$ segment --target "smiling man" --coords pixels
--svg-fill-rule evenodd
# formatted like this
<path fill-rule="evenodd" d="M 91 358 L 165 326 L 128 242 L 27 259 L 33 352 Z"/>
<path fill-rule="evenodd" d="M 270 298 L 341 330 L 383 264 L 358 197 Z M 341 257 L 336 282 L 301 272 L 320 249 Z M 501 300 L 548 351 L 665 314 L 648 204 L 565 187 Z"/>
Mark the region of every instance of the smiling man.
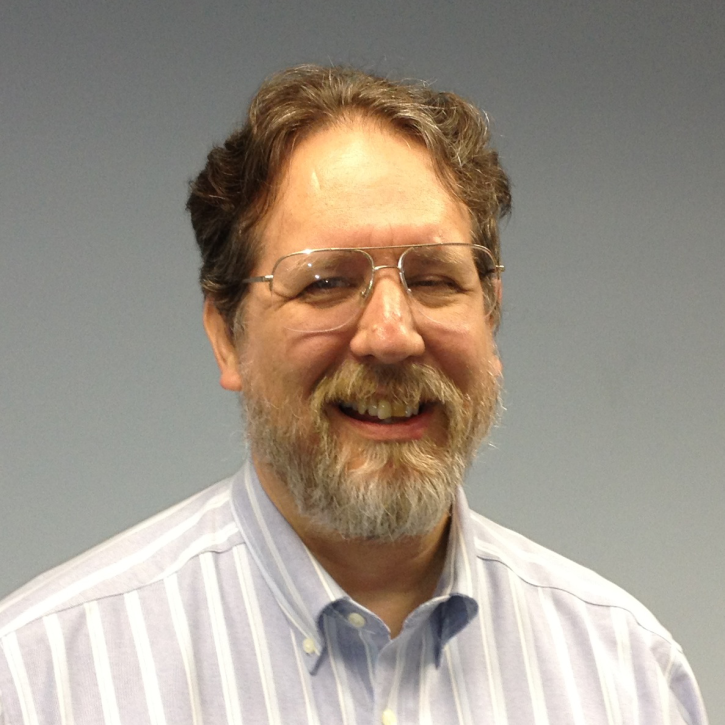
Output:
<path fill-rule="evenodd" d="M 510 190 L 480 111 L 453 94 L 436 93 L 422 84 L 396 83 L 350 69 L 303 66 L 276 74 L 256 93 L 245 126 L 210 153 L 206 167 L 192 185 L 188 205 L 202 256 L 205 325 L 226 389 L 240 394 L 252 456 L 239 473 L 29 585 L 1 605 L 0 618 L 0 721 L 8 723 L 383 723 L 641 723 L 706 723 L 696 684 L 678 645 L 641 604 L 602 578 L 469 511 L 461 487 L 466 468 L 496 417 L 501 369 L 494 341 L 501 298 L 498 225 L 510 208 Z"/>

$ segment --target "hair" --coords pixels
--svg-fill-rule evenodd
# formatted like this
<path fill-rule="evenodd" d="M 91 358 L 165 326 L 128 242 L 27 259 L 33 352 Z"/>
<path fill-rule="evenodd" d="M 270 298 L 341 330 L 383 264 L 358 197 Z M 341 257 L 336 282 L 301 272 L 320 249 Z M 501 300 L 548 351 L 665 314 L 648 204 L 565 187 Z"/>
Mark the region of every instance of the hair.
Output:
<path fill-rule="evenodd" d="M 474 243 L 487 247 L 499 261 L 499 221 L 511 211 L 510 183 L 491 145 L 487 117 L 478 108 L 454 93 L 438 92 L 421 82 L 388 80 L 350 67 L 302 65 L 278 72 L 266 80 L 252 99 L 244 125 L 232 133 L 222 145 L 212 147 L 203 171 L 191 183 L 187 204 L 202 259 L 200 282 L 205 298 L 210 298 L 226 322 L 232 336 L 247 286 L 240 281 L 250 276 L 260 251 L 259 227 L 275 198 L 286 164 L 296 145 L 312 133 L 345 121 L 371 120 L 423 145 L 428 150 L 439 178 L 445 187 L 468 208 L 471 216 Z"/>

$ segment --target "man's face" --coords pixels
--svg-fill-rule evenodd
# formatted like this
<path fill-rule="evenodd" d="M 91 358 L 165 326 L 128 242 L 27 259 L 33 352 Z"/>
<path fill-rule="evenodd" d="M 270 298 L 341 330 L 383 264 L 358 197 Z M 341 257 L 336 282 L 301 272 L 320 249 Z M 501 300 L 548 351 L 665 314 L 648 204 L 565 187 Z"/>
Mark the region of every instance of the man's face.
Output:
<path fill-rule="evenodd" d="M 361 314 L 349 325 L 323 334 L 289 330 L 290 303 L 271 293 L 265 284 L 253 284 L 245 304 L 243 334 L 225 368 L 217 351 L 226 387 L 241 390 L 247 413 L 247 429 L 257 469 L 268 493 L 283 487 L 292 494 L 298 511 L 316 524 L 348 537 L 387 538 L 427 533 L 447 514 L 466 466 L 495 416 L 500 368 L 489 322 L 483 313 L 482 297 L 474 297 L 454 326 L 438 325 L 415 313 L 394 268 L 377 271 L 373 290 Z M 376 265 L 396 264 L 400 252 L 385 247 L 440 242 L 470 243 L 471 226 L 467 210 L 439 182 L 426 149 L 392 132 L 363 122 L 323 130 L 305 139 L 292 154 L 279 193 L 262 228 L 263 250 L 253 275 L 269 274 L 279 257 L 308 248 L 372 247 Z"/>

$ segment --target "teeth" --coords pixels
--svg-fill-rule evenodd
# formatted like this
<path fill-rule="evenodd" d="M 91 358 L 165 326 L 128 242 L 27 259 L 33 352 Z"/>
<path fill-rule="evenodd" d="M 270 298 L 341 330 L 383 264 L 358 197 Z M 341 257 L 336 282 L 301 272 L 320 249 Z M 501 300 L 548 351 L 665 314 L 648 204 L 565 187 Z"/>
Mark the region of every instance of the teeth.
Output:
<path fill-rule="evenodd" d="M 392 402 L 386 399 L 351 402 L 346 401 L 341 403 L 341 407 L 357 411 L 358 414 L 376 417 L 380 420 L 388 420 L 393 417 L 398 418 L 407 418 L 418 414 L 420 408 L 419 404 L 412 406 L 401 403 L 396 401 Z"/>
<path fill-rule="evenodd" d="M 398 402 L 392 403 L 392 415 L 395 417 L 410 417 L 410 407 Z"/>

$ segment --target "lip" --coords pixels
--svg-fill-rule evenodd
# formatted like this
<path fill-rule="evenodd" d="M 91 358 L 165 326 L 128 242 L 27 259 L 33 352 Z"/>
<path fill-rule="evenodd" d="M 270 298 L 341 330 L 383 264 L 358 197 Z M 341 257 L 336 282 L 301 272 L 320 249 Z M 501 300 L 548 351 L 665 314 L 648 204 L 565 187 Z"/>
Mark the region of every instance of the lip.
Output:
<path fill-rule="evenodd" d="M 335 405 L 329 407 L 329 414 L 331 421 L 340 423 L 360 436 L 371 440 L 388 441 L 395 441 L 418 440 L 425 436 L 429 431 L 435 417 L 435 406 L 425 409 L 418 414 L 406 419 L 400 419 L 390 423 L 385 423 L 356 419 L 345 414 Z"/>

